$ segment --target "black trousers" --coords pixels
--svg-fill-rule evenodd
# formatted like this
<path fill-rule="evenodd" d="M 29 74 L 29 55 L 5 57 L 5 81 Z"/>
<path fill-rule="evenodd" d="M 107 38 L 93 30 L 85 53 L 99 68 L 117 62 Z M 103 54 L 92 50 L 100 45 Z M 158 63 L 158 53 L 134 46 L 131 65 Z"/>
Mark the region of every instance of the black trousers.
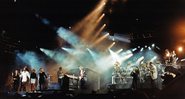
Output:
<path fill-rule="evenodd" d="M 58 78 L 58 83 L 60 87 L 60 89 L 62 89 L 63 83 L 63 79 L 62 78 Z"/>
<path fill-rule="evenodd" d="M 13 84 L 13 91 L 17 92 L 18 90 L 19 92 L 19 81 L 14 81 Z"/>
<path fill-rule="evenodd" d="M 137 89 L 138 87 L 138 80 L 137 79 L 133 79 L 132 86 L 133 89 Z"/>

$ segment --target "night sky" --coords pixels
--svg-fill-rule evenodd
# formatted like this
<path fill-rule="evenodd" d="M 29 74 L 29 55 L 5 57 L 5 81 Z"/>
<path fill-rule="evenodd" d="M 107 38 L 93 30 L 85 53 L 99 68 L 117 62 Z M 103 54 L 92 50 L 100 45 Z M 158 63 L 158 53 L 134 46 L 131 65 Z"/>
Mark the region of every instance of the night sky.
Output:
<path fill-rule="evenodd" d="M 15 0 L 0 0 L 0 32 L 5 36 L 21 42 L 26 49 L 31 50 L 35 48 L 53 48 L 57 47 L 56 38 L 56 33 L 53 29 L 54 25 L 56 27 L 62 26 L 67 28 L 74 25 L 85 17 L 95 6 L 99 0 Z M 107 24 L 105 31 L 112 33 L 128 34 L 132 33 L 134 37 L 138 37 L 140 38 L 135 38 L 132 42 L 133 45 L 141 45 L 145 43 L 149 43 L 154 42 L 160 47 L 164 49 L 166 48 L 173 49 L 175 45 L 181 40 L 185 39 L 184 35 L 180 39 L 174 36 L 172 29 L 177 21 L 185 21 L 185 0 L 109 0 L 109 1 L 105 8 L 104 13 L 106 14 L 103 22 Z M 44 18 L 48 19 L 51 23 L 50 26 L 45 25 L 34 15 L 38 14 Z M 143 33 L 145 35 L 151 34 L 153 38 L 142 38 Z M 1 59 L 5 59 L 2 56 Z"/>
<path fill-rule="evenodd" d="M 40 20 L 35 17 L 35 14 L 38 14 L 44 18 L 46 18 L 50 21 L 53 26 L 61 26 L 66 27 L 72 26 L 76 23 L 83 19 L 95 6 L 99 0 L 18 0 L 15 2 L 12 0 L 6 0 L 1 3 L 1 9 L 0 28 L 6 31 L 6 35 L 11 37 L 22 41 L 27 43 L 31 48 L 37 45 L 40 47 L 47 47 L 47 45 L 55 46 L 55 32 L 49 27 L 43 24 Z M 179 18 L 184 17 L 185 11 L 185 0 L 110 0 L 106 6 L 104 12 L 106 15 L 104 22 L 109 26 L 105 30 L 112 33 L 116 33 L 125 34 L 134 33 L 134 36 L 145 34 L 151 33 L 155 40 L 161 44 L 165 45 L 165 47 L 170 47 L 174 39 L 171 35 L 170 30 L 172 24 Z M 166 41 L 167 40 L 163 38 L 170 38 Z"/>

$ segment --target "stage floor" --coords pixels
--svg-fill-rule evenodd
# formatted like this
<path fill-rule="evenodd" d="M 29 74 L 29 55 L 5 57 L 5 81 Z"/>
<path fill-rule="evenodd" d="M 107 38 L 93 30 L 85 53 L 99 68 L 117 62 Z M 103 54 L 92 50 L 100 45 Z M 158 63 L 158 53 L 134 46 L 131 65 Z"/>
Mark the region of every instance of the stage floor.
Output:
<path fill-rule="evenodd" d="M 136 90 L 128 89 L 120 89 L 116 90 L 113 90 L 105 92 L 99 92 L 93 91 L 90 93 L 85 93 L 85 90 L 75 91 L 69 91 L 65 92 L 57 90 L 53 90 L 41 91 L 43 92 L 38 91 L 34 93 L 27 93 L 21 92 L 23 93 L 6 92 L 1 93 L 0 98 L 1 99 L 63 99 L 69 99 L 67 98 L 74 99 L 83 99 L 87 98 L 102 99 L 121 99 L 119 98 L 133 99 L 137 98 L 138 99 L 154 99 L 156 97 L 155 94 L 160 91 L 156 89 L 140 89 Z"/>

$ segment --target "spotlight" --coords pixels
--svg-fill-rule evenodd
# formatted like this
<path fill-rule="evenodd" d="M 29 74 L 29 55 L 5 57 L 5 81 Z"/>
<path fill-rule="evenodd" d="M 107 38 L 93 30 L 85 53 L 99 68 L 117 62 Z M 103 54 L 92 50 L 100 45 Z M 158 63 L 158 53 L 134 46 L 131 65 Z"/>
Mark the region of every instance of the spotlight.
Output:
<path fill-rule="evenodd" d="M 138 63 L 141 62 L 144 58 L 144 56 L 141 56 L 141 57 L 137 59 L 136 64 L 140 64 Z"/>
<path fill-rule="evenodd" d="M 118 49 L 120 50 L 116 51 L 117 54 L 121 52 L 122 51 L 124 50 L 122 49 Z"/>
<path fill-rule="evenodd" d="M 155 47 L 159 50 L 162 50 L 157 46 Z"/>
<path fill-rule="evenodd" d="M 126 54 L 132 54 L 132 53 L 129 49 L 128 51 L 127 49 Z"/>
<path fill-rule="evenodd" d="M 155 56 L 149 61 L 152 62 L 157 59 L 157 56 Z"/>
<path fill-rule="evenodd" d="M 147 45 L 145 45 L 145 48 L 147 48 Z"/>
<path fill-rule="evenodd" d="M 179 46 L 178 49 L 179 52 L 182 52 L 183 51 L 183 47 L 181 46 Z"/>
<path fill-rule="evenodd" d="M 140 46 L 137 47 L 140 48 Z"/>
<path fill-rule="evenodd" d="M 152 44 L 152 47 L 155 47 L 155 44 Z"/>
<path fill-rule="evenodd" d="M 43 48 L 40 48 L 41 51 L 43 51 Z"/>
<path fill-rule="evenodd" d="M 133 50 L 132 48 L 132 52 L 136 51 L 137 49 L 138 48 L 134 48 Z"/>
<path fill-rule="evenodd" d="M 141 52 L 145 49 L 142 47 L 140 51 Z"/>
<path fill-rule="evenodd" d="M 151 47 L 149 45 L 148 49 L 151 50 Z"/>
<path fill-rule="evenodd" d="M 112 41 L 115 41 L 114 37 L 113 36 Z"/>
<path fill-rule="evenodd" d="M 113 43 L 107 47 L 109 48 L 106 49 L 108 49 L 112 48 L 115 44 L 115 42 L 111 42 Z"/>

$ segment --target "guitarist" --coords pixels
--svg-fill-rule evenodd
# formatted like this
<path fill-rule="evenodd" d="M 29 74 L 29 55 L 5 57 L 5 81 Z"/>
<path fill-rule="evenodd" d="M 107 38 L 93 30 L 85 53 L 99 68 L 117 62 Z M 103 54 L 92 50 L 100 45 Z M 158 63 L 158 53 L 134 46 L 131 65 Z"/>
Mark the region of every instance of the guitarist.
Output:
<path fill-rule="evenodd" d="M 85 87 L 84 84 L 85 86 L 85 78 L 84 80 L 85 75 L 85 71 L 82 66 L 79 66 L 79 75 L 80 87 L 81 89 Z"/>
<path fill-rule="evenodd" d="M 59 67 L 59 70 L 57 71 L 58 83 L 60 87 L 61 88 L 62 88 L 63 82 L 64 72 L 63 74 L 62 67 Z"/>
<path fill-rule="evenodd" d="M 150 71 L 151 81 L 151 87 L 154 88 L 156 87 L 156 83 L 158 75 L 157 69 L 155 65 L 154 66 L 153 62 L 150 62 L 149 64 L 150 68 L 149 66 Z"/>

